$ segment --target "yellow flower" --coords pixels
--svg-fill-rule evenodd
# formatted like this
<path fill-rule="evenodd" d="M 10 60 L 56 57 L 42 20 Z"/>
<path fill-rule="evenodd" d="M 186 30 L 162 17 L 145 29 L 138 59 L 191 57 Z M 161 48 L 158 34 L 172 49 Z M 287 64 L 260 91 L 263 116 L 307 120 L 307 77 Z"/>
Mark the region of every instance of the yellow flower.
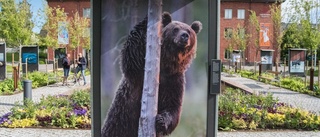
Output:
<path fill-rule="evenodd" d="M 251 121 L 249 125 L 249 128 L 252 129 L 256 129 L 256 128 L 258 124 L 257 124 L 253 121 Z"/>
<path fill-rule="evenodd" d="M 26 118 L 28 119 L 22 119 L 20 120 L 14 119 L 10 125 L 8 125 L 8 127 L 12 128 L 23 127 L 21 128 L 28 127 L 38 124 L 38 121 L 37 120 L 33 118 L 32 119 Z"/>
<path fill-rule="evenodd" d="M 52 111 L 48 110 L 42 109 L 44 110 L 36 110 L 35 113 L 37 116 L 43 117 L 47 116 L 51 116 L 51 112 Z"/>
<path fill-rule="evenodd" d="M 237 119 L 233 118 L 232 122 L 236 128 L 245 129 L 247 126 L 245 121 L 241 118 L 242 119 Z"/>
<path fill-rule="evenodd" d="M 20 112 L 25 112 L 25 110 L 21 109 L 16 110 Z"/>
<path fill-rule="evenodd" d="M 261 111 L 258 111 L 256 114 L 261 117 L 262 115 Z"/>

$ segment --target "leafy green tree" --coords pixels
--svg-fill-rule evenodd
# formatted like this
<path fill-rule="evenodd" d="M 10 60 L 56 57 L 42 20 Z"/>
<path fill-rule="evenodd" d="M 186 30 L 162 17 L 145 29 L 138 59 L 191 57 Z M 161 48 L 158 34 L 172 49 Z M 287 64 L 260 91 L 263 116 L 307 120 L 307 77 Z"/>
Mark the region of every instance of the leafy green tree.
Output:
<path fill-rule="evenodd" d="M 281 58 L 285 58 L 289 59 L 288 56 L 288 50 L 291 48 L 301 48 L 300 39 L 301 41 L 301 35 L 299 34 L 298 25 L 297 23 L 290 23 L 286 29 L 287 30 L 284 30 L 282 38 L 281 49 Z"/>
<path fill-rule="evenodd" d="M 57 7 L 50 7 L 47 5 L 46 4 L 45 11 L 46 19 L 46 23 L 44 24 L 43 29 L 46 33 L 45 35 L 40 38 L 40 42 L 42 46 L 43 45 L 52 48 L 53 50 L 57 48 L 61 47 L 61 46 L 58 42 L 59 22 L 61 22 L 67 23 L 67 16 L 65 13 L 63 8 Z M 68 23 L 67 26 L 68 28 Z"/>
<path fill-rule="evenodd" d="M 30 41 L 32 34 L 33 34 L 32 29 L 34 25 L 31 19 L 32 15 L 30 9 L 30 4 L 25 0 L 22 1 L 17 4 L 16 5 L 15 0 L 0 0 L 1 7 L 0 16 L 0 38 L 3 38 L 6 42 L 9 48 L 10 47 L 17 47 L 21 45 L 28 45 Z"/>
<path fill-rule="evenodd" d="M 278 71 L 278 64 L 280 55 L 282 39 L 283 35 L 281 28 L 281 20 L 282 22 L 281 9 L 280 2 L 275 2 L 270 6 L 271 12 L 271 17 L 273 25 L 273 34 L 275 41 L 273 45 L 276 45 L 276 62 L 276 71 Z"/>
<path fill-rule="evenodd" d="M 254 45 L 256 50 L 256 54 L 255 59 L 256 59 L 259 52 L 258 52 L 260 49 L 259 41 L 260 29 L 260 24 L 255 11 L 249 10 L 250 13 L 249 18 L 250 25 L 253 29 L 254 30 L 250 32 L 252 33 L 250 33 L 254 42 Z"/>
<path fill-rule="evenodd" d="M 241 27 L 239 23 L 236 28 L 232 30 L 232 35 L 230 39 L 229 40 L 229 45 L 227 49 L 230 52 L 232 52 L 232 50 L 237 49 L 243 51 L 245 51 L 248 45 L 248 40 L 249 42 L 250 35 L 245 32 L 246 28 L 242 26 Z"/>
<path fill-rule="evenodd" d="M 318 27 L 312 24 L 316 22 L 312 22 L 311 17 L 311 11 L 312 9 L 319 8 L 319 4 L 315 4 L 311 1 L 302 1 L 292 0 L 291 3 L 290 3 L 296 12 L 292 15 L 292 22 L 297 22 L 295 23 L 299 24 L 298 28 L 298 35 L 293 35 L 297 37 L 293 37 L 298 40 L 301 48 L 305 48 L 309 50 L 311 55 L 313 55 L 314 51 L 318 49 L 318 45 L 320 44 L 320 34 L 318 29 L 316 28 Z M 313 67 L 313 59 L 311 63 Z"/>
<path fill-rule="evenodd" d="M 68 27 L 70 39 L 69 48 L 75 52 L 75 49 L 79 48 L 79 46 L 82 46 L 84 49 L 89 50 L 90 48 L 90 30 L 88 33 L 89 26 L 90 24 L 89 19 L 88 19 L 84 17 L 80 17 L 78 12 L 75 12 L 73 17 L 69 18 L 69 23 Z"/>

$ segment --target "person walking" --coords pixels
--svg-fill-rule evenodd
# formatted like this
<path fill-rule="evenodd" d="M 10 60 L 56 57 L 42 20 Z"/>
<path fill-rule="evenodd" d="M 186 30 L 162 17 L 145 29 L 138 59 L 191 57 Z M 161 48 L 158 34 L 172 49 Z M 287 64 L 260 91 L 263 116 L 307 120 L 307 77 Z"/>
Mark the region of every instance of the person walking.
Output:
<path fill-rule="evenodd" d="M 63 57 L 63 62 L 62 63 L 64 72 L 63 83 L 62 85 L 68 85 L 67 80 L 69 75 L 70 69 L 70 64 L 71 66 L 70 59 L 70 54 L 66 54 L 64 58 Z"/>
<path fill-rule="evenodd" d="M 79 71 L 81 71 L 81 75 L 82 75 L 84 81 L 84 85 L 86 85 L 85 71 L 87 62 L 85 57 L 83 57 L 82 53 L 79 53 L 78 55 L 78 59 L 76 61 L 78 65 L 77 67 L 76 74 L 77 75 Z M 76 83 L 76 81 L 73 82 Z"/>

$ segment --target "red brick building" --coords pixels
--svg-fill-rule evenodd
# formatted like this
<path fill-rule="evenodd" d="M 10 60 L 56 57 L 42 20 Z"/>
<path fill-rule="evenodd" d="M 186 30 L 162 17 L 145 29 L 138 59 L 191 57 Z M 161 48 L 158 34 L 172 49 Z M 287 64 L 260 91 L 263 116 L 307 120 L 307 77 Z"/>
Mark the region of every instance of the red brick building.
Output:
<path fill-rule="evenodd" d="M 56 7 L 61 6 L 59 7 L 64 8 L 65 13 L 69 16 L 67 17 L 72 17 L 77 10 L 78 12 L 81 17 L 85 17 L 90 18 L 90 0 L 47 0 L 48 6 L 51 7 Z M 85 52 L 81 46 L 78 48 L 76 50 L 75 55 L 73 51 L 68 49 L 68 45 L 66 49 L 66 53 L 69 53 L 71 56 L 72 61 L 73 59 L 73 57 L 77 57 L 76 55 L 79 53 L 83 53 L 84 56 L 85 54 Z M 49 61 L 53 61 L 54 55 L 54 53 L 52 49 L 50 48 L 48 48 L 48 52 L 47 57 Z"/>
<path fill-rule="evenodd" d="M 227 60 L 232 58 L 231 53 L 227 50 L 230 40 L 231 35 L 233 29 L 237 29 L 238 24 L 239 25 L 244 28 L 244 34 L 254 34 L 253 32 L 255 31 L 249 21 L 250 10 L 255 11 L 257 16 L 257 18 L 260 24 L 260 34 L 256 33 L 250 37 L 247 43 L 247 47 L 245 51 L 242 51 L 243 58 L 242 59 L 246 65 L 253 65 L 254 61 L 260 61 L 260 49 L 273 49 L 274 51 L 273 61 L 275 61 L 275 55 L 276 51 L 275 40 L 273 36 L 273 29 L 272 20 L 270 14 L 270 6 L 277 0 L 221 0 L 221 4 L 220 13 L 221 11 L 220 20 L 220 59 L 225 63 L 229 61 Z M 254 47 L 254 39 L 260 38 L 259 48 Z M 239 49 L 235 47 L 233 52 L 238 52 Z"/>

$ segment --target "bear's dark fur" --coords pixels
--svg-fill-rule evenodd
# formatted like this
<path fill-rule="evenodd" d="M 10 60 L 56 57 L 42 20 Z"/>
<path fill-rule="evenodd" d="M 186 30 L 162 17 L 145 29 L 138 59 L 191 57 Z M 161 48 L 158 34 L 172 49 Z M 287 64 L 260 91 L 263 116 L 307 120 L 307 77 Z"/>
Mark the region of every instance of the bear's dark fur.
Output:
<path fill-rule="evenodd" d="M 160 72 L 160 81 L 158 99 L 158 113 L 156 117 L 156 128 L 157 136 L 161 136 L 170 134 L 175 129 L 179 122 L 184 91 L 185 81 L 185 72 L 191 63 L 196 54 L 197 42 L 197 38 L 196 34 L 199 33 L 202 28 L 202 24 L 198 21 L 193 22 L 191 26 L 178 21 L 172 21 L 170 14 L 165 12 L 162 17 L 162 38 L 161 49 Z M 146 43 L 147 19 L 146 17 L 144 20 L 138 23 L 130 33 L 124 46 L 121 52 L 121 69 L 123 73 L 123 77 L 120 84 L 117 92 L 109 111 L 102 130 L 102 136 L 107 137 L 137 137 L 141 107 L 141 101 L 143 86 L 145 61 Z"/>

